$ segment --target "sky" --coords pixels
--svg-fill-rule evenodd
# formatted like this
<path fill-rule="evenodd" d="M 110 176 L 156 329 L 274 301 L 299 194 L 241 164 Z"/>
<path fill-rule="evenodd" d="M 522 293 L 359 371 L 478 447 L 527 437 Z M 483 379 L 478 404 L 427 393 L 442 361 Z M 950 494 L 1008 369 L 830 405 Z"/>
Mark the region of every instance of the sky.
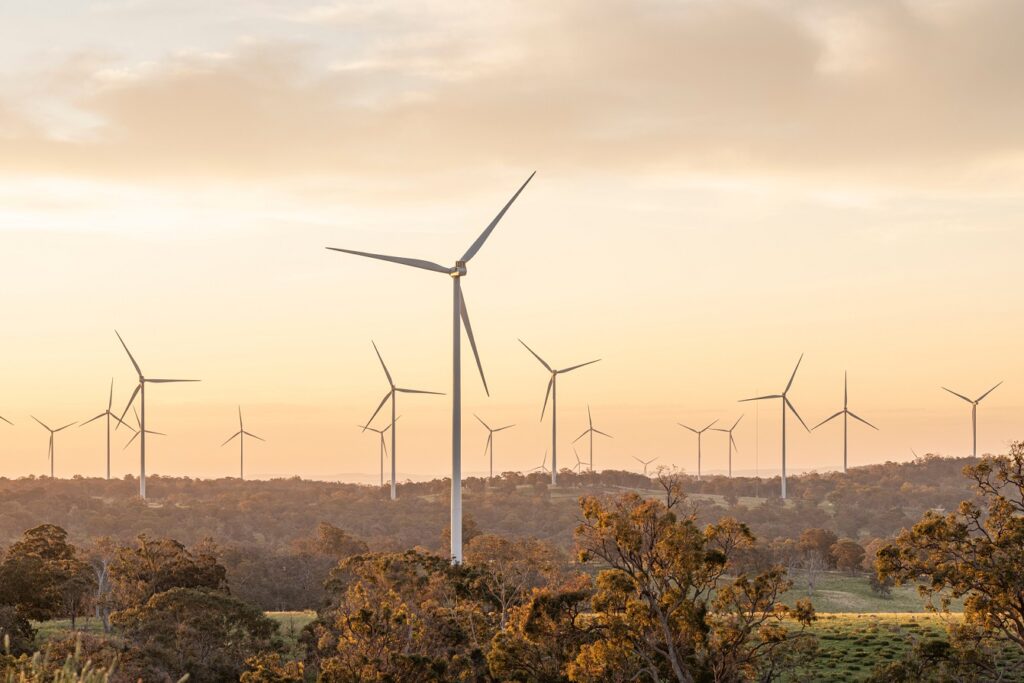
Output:
<path fill-rule="evenodd" d="M 5 319 L 0 370 L 0 437 L 0 477 L 47 474 L 47 433 L 30 416 L 57 427 L 104 411 L 112 377 L 118 413 L 135 385 L 132 368 L 113 331 L 118 329 L 148 376 L 199 378 L 201 383 L 154 386 L 146 393 L 149 428 L 148 473 L 202 477 L 236 476 L 238 450 L 219 445 L 236 430 L 240 404 L 249 430 L 267 440 L 248 447 L 246 474 L 371 481 L 378 469 L 376 436 L 359 430 L 388 388 L 370 342 L 375 340 L 399 385 L 451 393 L 451 285 L 436 274 L 327 251 L 335 246 L 450 263 L 461 255 L 531 172 L 538 173 L 471 264 L 463 288 L 492 393 L 487 398 L 464 349 L 464 473 L 483 474 L 486 431 L 472 418 L 517 426 L 496 437 L 495 470 L 535 468 L 550 445 L 550 420 L 539 421 L 548 375 L 516 340 L 521 338 L 556 367 L 603 359 L 559 379 L 559 464 L 574 464 L 570 441 L 585 428 L 588 403 L 597 427 L 615 436 L 595 443 L 595 468 L 640 469 L 634 457 L 696 471 L 696 437 L 677 424 L 739 423 L 734 471 L 771 475 L 779 463 L 779 404 L 737 403 L 742 398 L 781 391 L 801 353 L 806 354 L 789 397 L 810 426 L 842 408 L 843 374 L 849 372 L 850 408 L 880 429 L 850 425 L 850 465 L 970 452 L 970 406 L 939 387 L 975 397 L 1004 380 L 979 408 L 979 452 L 999 452 L 1024 435 L 1024 372 L 1019 255 L 1024 247 L 1024 4 L 1015 0 L 631 1 L 357 2 L 139 0 L 4 2 L 0 15 L 0 278 Z M 438 477 L 450 472 L 450 396 L 401 396 L 398 479 Z M 105 469 L 104 429 L 99 421 L 57 434 L 56 475 L 99 476 Z M 842 431 L 837 421 L 805 434 L 790 421 L 789 468 L 826 471 L 841 467 Z M 138 453 L 123 429 L 114 434 L 113 475 L 138 472 Z M 703 447 L 704 472 L 725 471 L 726 435 L 708 432 Z"/>

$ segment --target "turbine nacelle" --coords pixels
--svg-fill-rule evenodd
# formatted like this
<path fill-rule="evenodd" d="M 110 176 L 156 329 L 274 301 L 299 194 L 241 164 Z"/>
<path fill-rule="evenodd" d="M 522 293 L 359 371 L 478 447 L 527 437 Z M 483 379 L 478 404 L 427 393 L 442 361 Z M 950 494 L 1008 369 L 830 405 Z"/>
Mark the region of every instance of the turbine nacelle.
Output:
<path fill-rule="evenodd" d="M 457 261 L 455 266 L 450 272 L 451 277 L 456 278 L 462 277 L 467 275 L 468 271 L 466 265 L 466 261 L 462 260 Z"/>

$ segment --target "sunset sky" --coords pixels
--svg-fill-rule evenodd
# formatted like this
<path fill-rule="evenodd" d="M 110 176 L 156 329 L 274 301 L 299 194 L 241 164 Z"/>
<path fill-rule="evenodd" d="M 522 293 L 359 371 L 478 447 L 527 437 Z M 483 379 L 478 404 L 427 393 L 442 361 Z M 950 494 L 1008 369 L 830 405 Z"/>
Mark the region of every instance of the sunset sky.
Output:
<path fill-rule="evenodd" d="M 850 372 L 850 408 L 881 430 L 850 426 L 851 465 L 912 458 L 912 451 L 962 455 L 970 450 L 970 407 L 939 386 L 974 396 L 1005 380 L 979 409 L 979 452 L 999 452 L 1024 434 L 1024 321 L 1019 266 L 1024 240 L 1024 3 L 1014 0 L 659 1 L 305 2 L 294 0 L 5 2 L 0 14 L 0 298 L 5 316 L 0 372 L 0 428 L 0 476 L 47 474 L 47 434 L 29 415 L 55 425 L 87 419 L 105 409 L 110 378 L 115 377 L 115 408 L 123 408 L 136 379 L 113 330 L 121 332 L 148 376 L 198 377 L 202 384 L 153 386 L 147 396 L 149 426 L 169 435 L 150 440 L 148 472 L 203 477 L 237 476 L 237 448 L 219 445 L 237 429 L 236 405 L 242 404 L 248 429 L 268 440 L 248 446 L 247 474 L 361 480 L 377 472 L 377 436 L 358 430 L 388 388 L 370 343 L 375 339 L 400 385 L 450 392 L 451 282 L 435 274 L 326 251 L 329 245 L 453 263 L 531 172 L 538 173 L 471 265 L 463 286 L 493 396 L 486 398 L 464 348 L 465 474 L 483 473 L 485 432 L 471 416 L 518 425 L 496 438 L 496 470 L 539 466 L 550 437 L 550 423 L 538 421 L 548 375 L 515 339 L 521 337 L 556 367 L 604 359 L 559 380 L 560 464 L 574 464 L 569 442 L 584 429 L 588 402 L 598 427 L 616 438 L 597 444 L 595 467 L 639 469 L 632 455 L 695 471 L 696 437 L 676 425 L 738 418 L 736 471 L 769 473 L 779 467 L 779 406 L 736 401 L 782 390 L 800 353 L 806 354 L 790 398 L 812 426 L 841 408 L 843 371 Z M 399 479 L 444 476 L 450 471 L 450 397 L 400 397 Z M 57 476 L 102 474 L 104 431 L 98 422 L 57 434 Z M 831 423 L 812 434 L 792 432 L 790 468 L 831 470 L 841 466 L 841 424 Z M 705 471 L 725 470 L 725 435 L 708 434 L 704 446 Z M 139 452 L 115 438 L 114 474 L 137 473 Z"/>

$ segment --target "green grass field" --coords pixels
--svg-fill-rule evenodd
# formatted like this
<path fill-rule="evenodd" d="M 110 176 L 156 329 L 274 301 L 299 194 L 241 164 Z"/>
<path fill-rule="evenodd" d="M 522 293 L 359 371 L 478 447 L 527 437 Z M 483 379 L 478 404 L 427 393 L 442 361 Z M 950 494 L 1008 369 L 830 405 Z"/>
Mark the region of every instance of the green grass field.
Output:
<path fill-rule="evenodd" d="M 896 613 L 923 613 L 928 611 L 923 600 L 918 594 L 915 586 L 905 586 L 893 587 L 889 598 L 880 597 L 872 592 L 867 576 L 833 572 L 822 573 L 817 579 L 813 593 L 809 593 L 806 578 L 800 570 L 793 570 L 788 574 L 794 583 L 793 589 L 786 594 L 782 600 L 791 606 L 796 600 L 809 597 L 816 610 L 823 613 L 869 613 L 873 614 Z M 962 603 L 955 600 L 950 607 L 951 611 L 961 611 Z"/>

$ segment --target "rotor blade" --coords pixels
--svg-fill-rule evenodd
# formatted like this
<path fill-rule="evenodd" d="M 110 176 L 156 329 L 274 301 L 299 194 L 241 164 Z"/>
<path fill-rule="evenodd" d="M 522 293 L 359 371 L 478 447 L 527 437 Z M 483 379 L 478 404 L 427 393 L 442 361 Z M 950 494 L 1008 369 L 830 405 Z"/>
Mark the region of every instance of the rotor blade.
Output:
<path fill-rule="evenodd" d="M 546 406 L 550 397 L 555 379 L 555 377 L 553 374 L 550 379 L 548 384 L 544 402 L 540 419 L 542 422 L 546 411 Z"/>
<path fill-rule="evenodd" d="M 575 439 L 570 443 L 576 444 L 575 443 L 577 442 L 589 433 L 590 433 L 591 430 L 589 428 L 586 430 Z"/>
<path fill-rule="evenodd" d="M 965 396 L 945 387 L 941 388 L 952 394 L 970 403 L 974 403 L 975 402 Z"/>
<path fill-rule="evenodd" d="M 878 430 L 878 427 L 861 418 L 855 414 L 849 411 L 847 411 L 849 415 L 855 419 L 876 430 Z"/>
<path fill-rule="evenodd" d="M 493 435 L 492 433 L 489 433 L 488 437 L 485 443 L 484 455 L 486 455 L 487 454 L 491 444 Z"/>
<path fill-rule="evenodd" d="M 1 416 L 0 415 L 0 420 L 1 420 L 12 426 L 13 426 L 13 423 L 7 419 Z"/>
<path fill-rule="evenodd" d="M 429 261 L 418 259 L 391 256 L 333 247 L 326 247 L 326 249 L 361 256 L 391 262 L 423 269 L 447 274 L 451 273 L 451 269 Z"/>
<path fill-rule="evenodd" d="M 73 422 L 63 426 L 57 429 L 53 430 L 55 433 L 63 430 L 75 424 L 77 424 L 77 422 Z"/>
<path fill-rule="evenodd" d="M 151 383 L 170 383 L 195 382 L 199 382 L 202 380 L 194 379 L 152 379 L 146 378 L 144 382 Z"/>
<path fill-rule="evenodd" d="M 156 431 L 146 429 L 145 432 L 146 434 L 155 435 L 165 435 L 167 434 Z"/>
<path fill-rule="evenodd" d="M 489 391 L 473 333 L 464 295 L 460 296 L 460 311 L 461 317 L 480 375 L 485 390 L 485 394 L 489 397 Z"/>
<path fill-rule="evenodd" d="M 135 417 L 137 426 L 141 429 L 141 422 L 139 414 L 137 409 L 133 408 L 133 412 Z"/>
<path fill-rule="evenodd" d="M 613 436 L 602 431 L 595 429 L 593 431 L 598 434 L 602 435 L 608 438 L 615 438 Z"/>
<path fill-rule="evenodd" d="M 385 373 L 390 386 L 394 387 L 394 383 L 392 378 L 374 341 L 371 340 L 373 347 Z"/>
<path fill-rule="evenodd" d="M 808 432 L 811 432 L 804 421 L 788 398 L 784 397 L 783 399 L 785 403 L 793 413 Z"/>
<path fill-rule="evenodd" d="M 124 410 L 121 415 L 118 419 L 119 425 L 123 424 L 123 418 L 127 413 L 130 407 L 131 408 L 136 397 L 139 393 L 142 387 L 142 382 L 136 386 L 136 387 L 126 405 Z M 115 426 L 115 431 L 117 428 Z"/>
<path fill-rule="evenodd" d="M 795 376 L 799 367 L 803 357 L 803 352 L 800 356 L 788 383 L 787 382 L 786 388 L 782 394 L 788 393 L 788 392 L 795 378 Z"/>
<path fill-rule="evenodd" d="M 474 416 L 489 432 L 493 431 L 478 415 L 474 414 Z"/>
<path fill-rule="evenodd" d="M 564 369 L 558 370 L 558 372 L 563 374 L 582 367 L 598 362 L 603 359 L 596 359 L 588 362 L 569 367 Z"/>
<path fill-rule="evenodd" d="M 52 431 L 47 425 L 34 416 L 29 415 L 31 416 L 30 417 L 42 426 L 49 431 Z"/>
<path fill-rule="evenodd" d="M 226 445 L 239 436 L 243 433 L 240 431 L 234 434 L 221 444 L 221 448 L 222 447 Z"/>
<path fill-rule="evenodd" d="M 730 432 L 736 428 L 742 419 L 743 419 L 744 415 L 741 414 L 741 415 L 736 421 L 730 430 L 727 431 L 731 431 Z"/>
<path fill-rule="evenodd" d="M 998 383 L 979 397 L 975 402 L 979 402 L 982 400 L 999 386 L 1004 382 L 1001 381 Z"/>
<path fill-rule="evenodd" d="M 242 430 L 244 431 L 242 433 L 246 435 L 261 441 L 265 441 L 265 439 L 247 431 Z"/>
<path fill-rule="evenodd" d="M 534 351 L 519 338 L 520 343 L 545 367 L 549 371 L 554 372 L 551 366 L 545 361 Z"/>
<path fill-rule="evenodd" d="M 124 424 L 127 428 L 129 426 L 113 413 L 110 413 L 110 417 L 111 417 L 120 424 Z M 116 426 L 115 429 L 116 431 Z"/>
<path fill-rule="evenodd" d="M 126 450 L 131 444 L 139 435 L 139 431 L 136 431 L 131 438 L 125 445 L 123 450 Z"/>
<path fill-rule="evenodd" d="M 769 399 L 782 398 L 781 393 L 776 395 L 766 395 L 752 398 L 742 399 L 737 402 L 745 402 L 762 400 Z"/>
<path fill-rule="evenodd" d="M 493 432 L 497 432 L 505 430 L 511 428 L 515 426 L 515 424 L 511 424 L 513 425 L 508 425 L 492 430 Z"/>
<path fill-rule="evenodd" d="M 112 410 L 113 394 L 114 378 L 111 379 L 108 406 L 108 412 Z"/>
<path fill-rule="evenodd" d="M 643 464 L 647 464 L 645 462 L 639 458 L 635 456 L 631 456 L 634 457 L 632 458 Z"/>
<path fill-rule="evenodd" d="M 718 418 L 701 430 L 701 432 L 705 431 L 712 427 L 712 426 L 718 422 Z"/>
<path fill-rule="evenodd" d="M 676 423 L 681 427 L 685 428 L 694 433 L 700 433 L 696 430 L 694 429 L 693 428 L 681 423 Z"/>
<path fill-rule="evenodd" d="M 141 369 L 131 353 L 128 348 L 124 341 L 115 329 L 115 333 L 124 348 L 132 363 L 140 377 L 143 375 Z"/>
<path fill-rule="evenodd" d="M 419 390 L 403 388 L 397 388 L 396 386 L 395 391 L 402 393 L 422 394 L 437 395 L 446 395 L 442 392 L 439 392 L 423 390 Z"/>
<path fill-rule="evenodd" d="M 462 261 L 467 262 L 472 259 L 479 250 L 510 207 L 534 176 L 536 172 L 535 170 L 527 179 L 506 204 L 462 257 Z"/>
<path fill-rule="evenodd" d="M 366 425 L 370 425 L 373 421 L 376 416 L 383 407 L 387 401 L 392 396 L 393 390 L 387 392 L 382 400 L 371 416 L 366 422 Z M 365 432 L 366 427 L 364 427 Z"/>
<path fill-rule="evenodd" d="M 80 424 L 82 425 L 79 426 L 83 427 L 92 422 L 98 419 L 107 415 L 109 413 L 105 412 L 104 412 Z"/>
<path fill-rule="evenodd" d="M 244 429 L 243 428 L 242 415 L 241 410 L 239 405 L 238 408 L 238 414 L 239 418 L 240 430 Z"/>
<path fill-rule="evenodd" d="M 821 426 L 825 424 L 835 418 L 843 414 L 843 411 L 840 411 L 822 421 L 813 427 L 812 430 L 816 429 Z"/>
<path fill-rule="evenodd" d="M 732 433 L 731 434 L 731 430 L 729 433 L 729 437 L 730 441 L 735 449 L 736 449 L 738 453 L 738 445 L 737 445 Z"/>

